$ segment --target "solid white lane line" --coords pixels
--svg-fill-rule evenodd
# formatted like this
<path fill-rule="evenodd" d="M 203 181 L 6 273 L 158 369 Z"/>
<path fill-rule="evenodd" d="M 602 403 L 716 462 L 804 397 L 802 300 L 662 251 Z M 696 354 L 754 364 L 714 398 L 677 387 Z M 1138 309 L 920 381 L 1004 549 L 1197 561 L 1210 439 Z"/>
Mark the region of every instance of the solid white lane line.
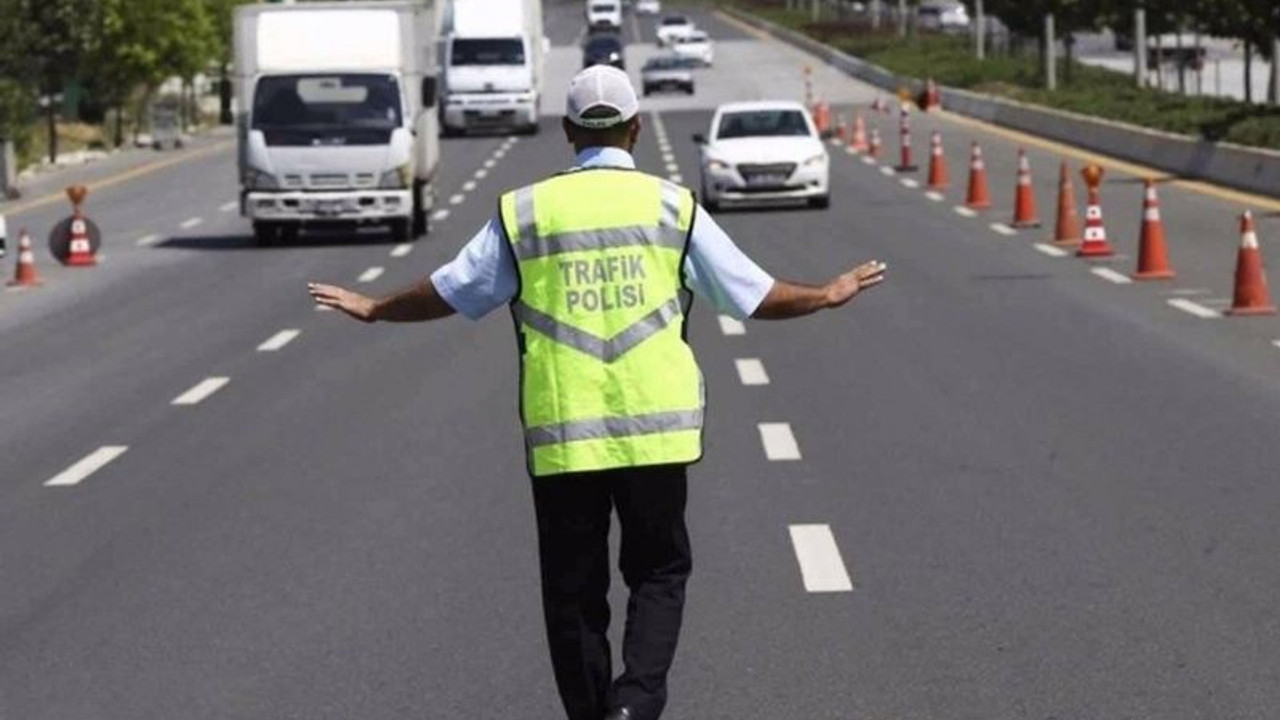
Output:
<path fill-rule="evenodd" d="M 741 381 L 744 386 L 760 386 L 769 384 L 769 379 L 761 360 L 754 358 L 735 359 L 735 365 Z"/>
<path fill-rule="evenodd" d="M 1013 236 L 1017 234 L 1017 230 L 1003 223 L 996 222 L 989 225 L 990 229 L 999 234 L 1006 236 Z"/>
<path fill-rule="evenodd" d="M 919 187 L 919 181 L 912 178 L 902 178 L 900 181 L 901 185 L 907 188 L 911 189 L 915 189 Z"/>
<path fill-rule="evenodd" d="M 934 202 L 941 202 L 945 201 L 945 196 L 940 193 L 936 191 L 930 191 L 925 193 L 925 197 L 930 200 Z"/>
<path fill-rule="evenodd" d="M 852 592 L 852 584 L 839 550 L 829 526 L 825 524 L 793 524 L 788 527 L 806 591 L 811 593 L 828 592 Z"/>
<path fill-rule="evenodd" d="M 1091 273 L 1103 279 L 1116 284 L 1132 284 L 1131 278 L 1110 268 L 1104 267 L 1096 267 L 1091 269 Z"/>
<path fill-rule="evenodd" d="M 219 207 L 219 211 L 226 213 L 231 212 L 235 210 L 239 207 L 239 201 L 231 201 L 226 203 Z"/>
<path fill-rule="evenodd" d="M 1036 250 L 1048 256 L 1060 258 L 1068 255 L 1067 251 L 1055 246 L 1044 243 L 1038 243 L 1033 246 Z"/>
<path fill-rule="evenodd" d="M 721 331 L 724 335 L 728 336 L 745 335 L 746 331 L 745 325 L 741 322 L 727 315 L 719 315 L 718 319 Z"/>
<path fill-rule="evenodd" d="M 1213 319 L 1221 317 L 1221 313 L 1217 311 L 1200 304 L 1184 298 L 1174 298 L 1166 300 L 1168 305 L 1200 318 L 1209 319 Z"/>
<path fill-rule="evenodd" d="M 862 162 L 867 165 L 873 165 L 877 162 L 875 158 L 868 155 L 864 155 L 861 159 Z"/>
<path fill-rule="evenodd" d="M 180 224 L 180 228 L 185 229 L 191 229 L 203 223 L 203 217 L 193 217 L 184 221 Z"/>
<path fill-rule="evenodd" d="M 475 190 L 478 184 L 473 180 L 469 180 L 463 183 L 462 188 L 463 192 L 470 192 Z"/>
<path fill-rule="evenodd" d="M 372 282 L 382 276 L 385 271 L 384 267 L 374 266 L 367 269 L 357 278 L 358 282 L 365 283 Z"/>
<path fill-rule="evenodd" d="M 449 198 L 450 204 L 454 205 L 458 205 L 462 203 L 465 199 L 465 195 L 461 194 L 455 194 Z"/>
<path fill-rule="evenodd" d="M 441 221 L 445 219 L 449 216 L 450 210 L 446 208 L 442 208 L 435 211 L 432 216 L 432 221 Z"/>
<path fill-rule="evenodd" d="M 965 206 L 956 206 L 953 208 L 955 213 L 963 217 L 970 218 L 976 217 L 977 212 Z"/>
<path fill-rule="evenodd" d="M 196 405 L 229 383 L 230 377 L 210 377 L 205 379 L 173 400 L 171 405 L 184 406 Z"/>
<path fill-rule="evenodd" d="M 65 470 L 43 483 L 44 487 L 63 487 L 76 485 L 120 456 L 127 451 L 128 446 L 103 446 L 92 452 Z"/>
<path fill-rule="evenodd" d="M 780 461 L 801 460 L 801 455 L 797 443 L 789 423 L 758 423 L 758 429 L 767 459 L 771 461 Z"/>
<path fill-rule="evenodd" d="M 411 253 L 413 249 L 413 245 L 408 243 L 403 243 L 395 246 L 390 252 L 390 256 L 394 258 L 399 258 L 404 257 Z"/>
<path fill-rule="evenodd" d="M 880 169 L 881 174 L 890 177 L 895 175 L 896 171 L 892 167 L 888 166 L 882 166 Z"/>
<path fill-rule="evenodd" d="M 273 352 L 278 351 L 287 345 L 301 334 L 301 330 L 297 329 L 286 329 L 278 332 L 262 343 L 257 348 L 257 352 Z"/>
<path fill-rule="evenodd" d="M 160 235 L 156 234 L 150 234 L 137 239 L 134 243 L 138 246 L 150 246 L 158 243 L 161 239 Z"/>

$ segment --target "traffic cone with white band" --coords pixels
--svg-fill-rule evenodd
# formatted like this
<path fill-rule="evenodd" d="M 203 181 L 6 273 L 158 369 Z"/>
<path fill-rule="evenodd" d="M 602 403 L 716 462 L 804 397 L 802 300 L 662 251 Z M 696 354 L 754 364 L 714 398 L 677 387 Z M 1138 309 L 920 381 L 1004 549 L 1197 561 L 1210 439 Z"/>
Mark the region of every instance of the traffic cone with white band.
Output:
<path fill-rule="evenodd" d="M 7 285 L 11 287 L 33 287 L 42 284 L 36 269 L 34 255 L 30 238 L 24 228 L 19 233 L 19 239 L 15 277 Z"/>
<path fill-rule="evenodd" d="M 1075 246 L 1081 242 L 1080 220 L 1077 210 L 1073 184 L 1068 163 L 1064 160 L 1060 166 L 1060 173 L 1057 216 L 1053 243 L 1056 245 Z"/>
<path fill-rule="evenodd" d="M 1035 200 L 1030 165 L 1024 149 L 1018 149 L 1018 168 L 1017 185 L 1015 197 L 1015 207 L 1012 227 L 1019 228 L 1032 228 L 1040 226 Z"/>
<path fill-rule="evenodd" d="M 72 267 L 87 267 L 96 265 L 97 261 L 89 239 L 87 225 L 83 217 L 77 211 L 73 216 L 70 228 L 71 236 L 69 248 L 69 255 L 65 264 Z"/>
<path fill-rule="evenodd" d="M 899 172 L 915 172 L 919 167 L 914 164 L 912 154 L 912 141 L 910 127 L 909 109 L 906 104 L 903 104 L 900 111 L 900 164 L 894 169 Z"/>
<path fill-rule="evenodd" d="M 865 121 L 861 113 L 857 113 L 855 116 L 852 136 L 848 150 L 852 152 L 866 152 L 869 148 Z"/>
<path fill-rule="evenodd" d="M 931 158 L 928 185 L 929 189 L 940 190 L 949 188 L 949 178 L 940 131 L 933 131 L 931 138 Z"/>
<path fill-rule="evenodd" d="M 1100 191 L 1097 185 L 1091 184 L 1088 189 L 1088 200 L 1084 233 L 1082 242 L 1076 254 L 1080 257 L 1107 257 L 1115 254 L 1107 239 L 1100 199 Z"/>
<path fill-rule="evenodd" d="M 868 151 L 868 155 L 873 158 L 877 158 L 880 156 L 882 147 L 880 131 L 878 127 L 873 127 L 871 130 L 870 142 Z"/>
<path fill-rule="evenodd" d="M 970 168 L 970 174 L 966 202 L 966 206 L 972 209 L 986 209 L 991 207 L 991 202 L 986 169 L 980 145 L 975 141 L 972 146 Z"/>
<path fill-rule="evenodd" d="M 1169 264 L 1164 226 L 1161 216 L 1155 182 L 1149 179 L 1145 181 L 1143 211 L 1139 249 L 1138 267 L 1132 278 L 1140 280 L 1170 279 L 1176 276 Z"/>
<path fill-rule="evenodd" d="M 1252 211 L 1246 211 L 1241 217 L 1241 245 L 1238 253 L 1232 306 L 1226 313 L 1233 316 L 1267 315 L 1276 313 L 1277 309 L 1270 299 Z"/>

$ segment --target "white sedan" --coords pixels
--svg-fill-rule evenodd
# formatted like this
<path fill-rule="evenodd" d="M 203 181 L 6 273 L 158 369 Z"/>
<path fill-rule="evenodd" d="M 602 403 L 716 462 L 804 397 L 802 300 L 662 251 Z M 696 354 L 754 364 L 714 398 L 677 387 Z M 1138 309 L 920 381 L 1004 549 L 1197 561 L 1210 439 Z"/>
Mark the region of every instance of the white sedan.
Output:
<path fill-rule="evenodd" d="M 638 0 L 635 5 L 635 13 L 638 15 L 658 15 L 661 11 L 661 7 L 660 0 Z"/>
<path fill-rule="evenodd" d="M 713 64 L 714 54 L 711 38 L 704 32 L 695 30 L 683 36 L 674 37 L 673 49 L 676 55 L 693 59 L 708 67 Z"/>
<path fill-rule="evenodd" d="M 658 44 L 662 46 L 670 46 L 676 38 L 685 36 L 697 30 L 694 24 L 687 16 L 677 15 L 670 15 L 662 18 L 659 22 L 656 32 Z"/>
<path fill-rule="evenodd" d="M 829 156 L 804 106 L 790 101 L 760 101 L 724 104 L 715 111 L 708 136 L 696 135 L 694 139 L 701 145 L 701 197 L 703 205 L 710 210 L 717 210 L 724 203 L 768 201 L 801 201 L 819 209 L 829 206 Z"/>

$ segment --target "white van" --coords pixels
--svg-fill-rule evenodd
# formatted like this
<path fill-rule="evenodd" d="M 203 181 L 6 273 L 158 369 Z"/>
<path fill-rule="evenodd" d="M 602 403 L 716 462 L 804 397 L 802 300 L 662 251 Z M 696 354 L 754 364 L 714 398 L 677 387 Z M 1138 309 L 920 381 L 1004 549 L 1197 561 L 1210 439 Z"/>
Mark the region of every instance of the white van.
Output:
<path fill-rule="evenodd" d="M 588 0 L 586 7 L 586 19 L 589 27 L 610 27 L 616 29 L 622 29 L 622 8 L 619 0 Z"/>

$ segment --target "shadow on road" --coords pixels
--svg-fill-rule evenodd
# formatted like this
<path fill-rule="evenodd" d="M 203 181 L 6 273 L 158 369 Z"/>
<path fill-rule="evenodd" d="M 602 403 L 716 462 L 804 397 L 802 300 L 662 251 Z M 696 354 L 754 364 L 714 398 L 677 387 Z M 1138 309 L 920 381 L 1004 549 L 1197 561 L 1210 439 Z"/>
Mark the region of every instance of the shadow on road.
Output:
<path fill-rule="evenodd" d="M 209 251 L 260 250 L 282 250 L 353 245 L 394 245 L 393 237 L 388 233 L 380 231 L 360 232 L 332 232 L 316 231 L 301 233 L 295 238 L 285 241 L 278 241 L 270 245 L 259 245 L 251 234 L 235 235 L 186 236 L 171 237 L 157 243 L 157 247 L 175 249 Z"/>

